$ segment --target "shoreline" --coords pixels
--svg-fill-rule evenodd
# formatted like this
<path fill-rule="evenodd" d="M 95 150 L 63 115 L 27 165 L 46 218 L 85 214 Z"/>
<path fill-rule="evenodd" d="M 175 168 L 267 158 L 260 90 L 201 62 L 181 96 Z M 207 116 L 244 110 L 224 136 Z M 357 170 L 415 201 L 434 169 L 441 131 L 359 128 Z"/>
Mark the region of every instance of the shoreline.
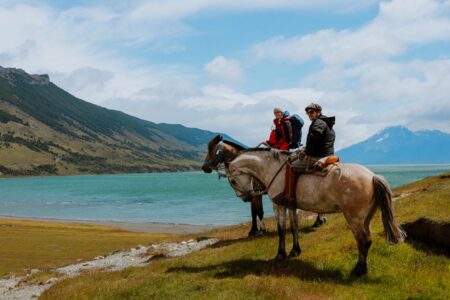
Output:
<path fill-rule="evenodd" d="M 201 225 L 181 224 L 169 223 L 147 222 L 134 222 L 99 220 L 82 220 L 64 219 L 50 218 L 28 217 L 23 217 L 0 215 L 0 220 L 34 221 L 38 221 L 62 224 L 79 224 L 97 226 L 103 226 L 130 232 L 168 234 L 194 234 L 224 227 L 226 225 Z"/>
<path fill-rule="evenodd" d="M 196 169 L 192 170 L 185 170 L 165 171 L 160 172 L 158 171 L 152 172 L 148 172 L 126 173 L 128 172 L 122 173 L 83 173 L 61 174 L 46 174 L 24 175 L 18 175 L 0 174 L 0 179 L 13 179 L 20 178 L 20 179 L 27 178 L 56 177 L 60 177 L 93 176 L 103 176 L 126 175 L 133 175 L 164 174 L 187 173 L 200 173 L 204 172 L 200 169 Z"/>
<path fill-rule="evenodd" d="M 58 177 L 87 176 L 103 176 L 126 175 L 136 175 L 163 174 L 186 173 L 202 173 L 202 169 L 195 169 L 191 170 L 174 170 L 172 171 L 168 170 L 160 172 L 160 171 L 151 172 L 123 173 L 84 173 L 62 174 L 47 174 L 25 175 L 10 175 L 0 174 L 0 179 L 16 179 L 33 178 Z M 450 166 L 450 162 L 446 163 L 409 163 L 387 164 L 360 164 L 366 167 L 390 167 L 388 166 L 397 167 L 403 167 L 426 166 L 439 166 L 448 167 Z"/>

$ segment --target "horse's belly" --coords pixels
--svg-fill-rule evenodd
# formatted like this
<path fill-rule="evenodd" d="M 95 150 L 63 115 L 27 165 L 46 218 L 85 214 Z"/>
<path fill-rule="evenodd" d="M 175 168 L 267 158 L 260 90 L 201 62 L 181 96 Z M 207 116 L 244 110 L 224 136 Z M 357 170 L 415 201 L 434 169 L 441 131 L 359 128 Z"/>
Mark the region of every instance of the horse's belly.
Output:
<path fill-rule="evenodd" d="M 296 187 L 296 191 L 297 207 L 304 210 L 316 212 L 321 213 L 330 213 L 339 212 L 340 210 L 337 197 L 335 197 L 333 189 L 328 186 L 323 186 L 324 182 L 315 176 L 306 175 L 302 178 L 300 177 Z"/>
<path fill-rule="evenodd" d="M 297 200 L 297 207 L 303 210 L 315 212 L 320 213 L 332 213 L 339 212 L 340 208 L 339 207 L 335 201 L 318 201 L 312 197 L 303 197 Z"/>

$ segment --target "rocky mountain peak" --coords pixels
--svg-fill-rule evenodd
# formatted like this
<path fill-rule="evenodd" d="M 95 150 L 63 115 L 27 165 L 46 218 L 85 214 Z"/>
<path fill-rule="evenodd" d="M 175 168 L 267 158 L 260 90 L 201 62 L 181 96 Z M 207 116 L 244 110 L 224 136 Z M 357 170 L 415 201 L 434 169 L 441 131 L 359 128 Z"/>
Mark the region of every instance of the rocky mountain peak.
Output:
<path fill-rule="evenodd" d="M 24 83 L 36 85 L 47 85 L 50 83 L 49 74 L 27 74 L 24 70 L 16 68 L 4 68 L 0 66 L 0 76 L 8 81 L 11 85 L 15 86 L 19 83 Z"/>
<path fill-rule="evenodd" d="M 363 141 L 341 150 L 338 153 L 343 161 L 367 164 L 441 164 L 450 162 L 450 134 L 436 130 L 431 130 L 413 131 L 403 126 L 394 126 L 383 129 L 374 135 Z"/>

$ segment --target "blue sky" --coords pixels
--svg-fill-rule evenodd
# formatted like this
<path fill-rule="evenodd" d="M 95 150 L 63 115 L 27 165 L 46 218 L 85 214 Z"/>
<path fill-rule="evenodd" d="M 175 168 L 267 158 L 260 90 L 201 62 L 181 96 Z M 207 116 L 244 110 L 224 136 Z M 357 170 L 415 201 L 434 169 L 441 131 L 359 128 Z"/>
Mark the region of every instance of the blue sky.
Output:
<path fill-rule="evenodd" d="M 303 108 L 313 100 L 323 105 L 325 114 L 336 115 L 337 147 L 341 148 L 359 141 L 387 126 L 402 125 L 415 129 L 437 129 L 450 132 L 450 0 L 396 0 L 392 1 L 360 0 L 311 0 L 299 1 L 285 0 L 237 1 L 233 0 L 151 1 L 20 1 L 0 0 L 0 40 L 0 59 L 0 66 L 22 68 L 31 73 L 48 73 L 54 83 L 85 100 L 156 122 L 179 123 L 189 126 L 227 133 L 250 145 L 266 139 L 271 125 L 273 107 L 279 106 L 304 116 Z"/>

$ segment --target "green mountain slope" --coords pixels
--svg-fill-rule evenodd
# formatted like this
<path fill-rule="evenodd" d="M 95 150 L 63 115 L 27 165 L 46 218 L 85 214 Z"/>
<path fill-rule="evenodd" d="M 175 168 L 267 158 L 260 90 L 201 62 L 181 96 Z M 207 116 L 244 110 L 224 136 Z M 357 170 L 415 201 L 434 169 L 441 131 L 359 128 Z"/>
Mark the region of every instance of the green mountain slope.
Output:
<path fill-rule="evenodd" d="M 50 82 L 48 75 L 31 75 L 19 69 L 5 68 L 0 67 L 0 172 L 5 175 L 73 174 L 88 173 L 144 172 L 190 170 L 199 168 L 207 143 L 215 133 L 203 130 L 185 127 L 181 125 L 159 124 L 139 119 L 119 111 L 110 110 L 79 99 Z"/>

